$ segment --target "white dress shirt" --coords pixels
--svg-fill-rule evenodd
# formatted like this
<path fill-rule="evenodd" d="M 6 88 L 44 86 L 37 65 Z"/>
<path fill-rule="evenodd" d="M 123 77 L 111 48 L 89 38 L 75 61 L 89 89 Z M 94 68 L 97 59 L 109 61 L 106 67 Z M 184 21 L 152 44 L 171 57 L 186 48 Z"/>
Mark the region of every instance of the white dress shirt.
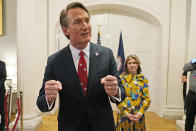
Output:
<path fill-rule="evenodd" d="M 76 70 L 77 72 L 78 70 L 78 65 L 80 57 L 79 53 L 81 52 L 79 51 L 83 51 L 85 55 L 84 54 L 85 61 L 86 59 L 87 69 L 87 75 L 88 77 L 89 68 L 89 64 L 90 54 L 90 50 L 89 52 L 90 48 L 90 43 L 88 43 L 86 47 L 82 50 L 79 50 L 75 48 L 70 44 L 69 46 L 71 51 L 72 56 Z"/>

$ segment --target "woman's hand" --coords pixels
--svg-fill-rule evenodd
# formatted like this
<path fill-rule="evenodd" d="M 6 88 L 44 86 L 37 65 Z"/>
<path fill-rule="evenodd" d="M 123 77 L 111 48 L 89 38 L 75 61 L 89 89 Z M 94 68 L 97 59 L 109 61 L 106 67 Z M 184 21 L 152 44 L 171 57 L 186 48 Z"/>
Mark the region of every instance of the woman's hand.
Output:
<path fill-rule="evenodd" d="M 142 114 L 138 113 L 132 116 L 134 119 L 133 120 L 135 123 L 139 121 L 142 117 Z"/>
<path fill-rule="evenodd" d="M 135 115 L 129 114 L 128 113 L 127 118 L 130 120 L 134 120 L 135 119 L 134 116 Z"/>

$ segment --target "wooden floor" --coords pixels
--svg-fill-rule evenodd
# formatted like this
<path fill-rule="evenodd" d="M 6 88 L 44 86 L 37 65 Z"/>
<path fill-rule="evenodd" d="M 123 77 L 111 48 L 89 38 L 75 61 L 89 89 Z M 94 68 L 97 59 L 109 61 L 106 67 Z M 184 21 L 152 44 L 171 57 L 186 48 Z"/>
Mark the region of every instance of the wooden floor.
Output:
<path fill-rule="evenodd" d="M 176 123 L 175 120 L 167 120 L 163 118 L 159 117 L 159 116 L 152 112 L 146 112 L 146 123 L 147 131 L 177 131 L 176 127 Z M 38 131 L 57 131 L 57 112 L 53 115 L 42 115 L 43 120 L 41 125 L 40 126 L 37 130 Z M 116 121 L 116 116 L 115 114 L 117 113 L 114 113 L 114 117 Z"/>

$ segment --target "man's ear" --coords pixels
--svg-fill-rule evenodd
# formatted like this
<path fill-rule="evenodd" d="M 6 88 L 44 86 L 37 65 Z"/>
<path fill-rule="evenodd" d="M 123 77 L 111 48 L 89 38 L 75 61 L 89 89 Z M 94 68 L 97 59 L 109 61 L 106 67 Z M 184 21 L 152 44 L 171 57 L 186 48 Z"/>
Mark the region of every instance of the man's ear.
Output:
<path fill-rule="evenodd" d="M 63 31 L 65 35 L 69 35 L 69 29 L 68 28 L 63 26 L 62 28 L 62 32 Z"/>

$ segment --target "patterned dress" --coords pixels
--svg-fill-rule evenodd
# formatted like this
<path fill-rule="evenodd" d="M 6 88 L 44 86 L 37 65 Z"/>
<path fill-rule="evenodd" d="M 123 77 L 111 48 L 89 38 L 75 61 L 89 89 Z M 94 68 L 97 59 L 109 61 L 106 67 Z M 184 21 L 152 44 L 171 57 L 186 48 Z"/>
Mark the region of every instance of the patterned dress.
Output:
<path fill-rule="evenodd" d="M 147 111 L 151 101 L 149 97 L 148 84 L 148 80 L 142 74 L 138 74 L 133 76 L 129 74 L 130 75 L 122 75 L 120 76 L 121 80 L 126 92 L 126 96 L 124 100 L 118 106 L 119 112 L 118 110 L 117 123 L 117 131 L 146 131 L 145 123 L 145 119 L 144 112 Z M 127 118 L 127 114 L 130 113 L 130 114 L 134 114 L 138 113 L 138 112 L 144 115 L 142 117 L 137 124 Z"/>

